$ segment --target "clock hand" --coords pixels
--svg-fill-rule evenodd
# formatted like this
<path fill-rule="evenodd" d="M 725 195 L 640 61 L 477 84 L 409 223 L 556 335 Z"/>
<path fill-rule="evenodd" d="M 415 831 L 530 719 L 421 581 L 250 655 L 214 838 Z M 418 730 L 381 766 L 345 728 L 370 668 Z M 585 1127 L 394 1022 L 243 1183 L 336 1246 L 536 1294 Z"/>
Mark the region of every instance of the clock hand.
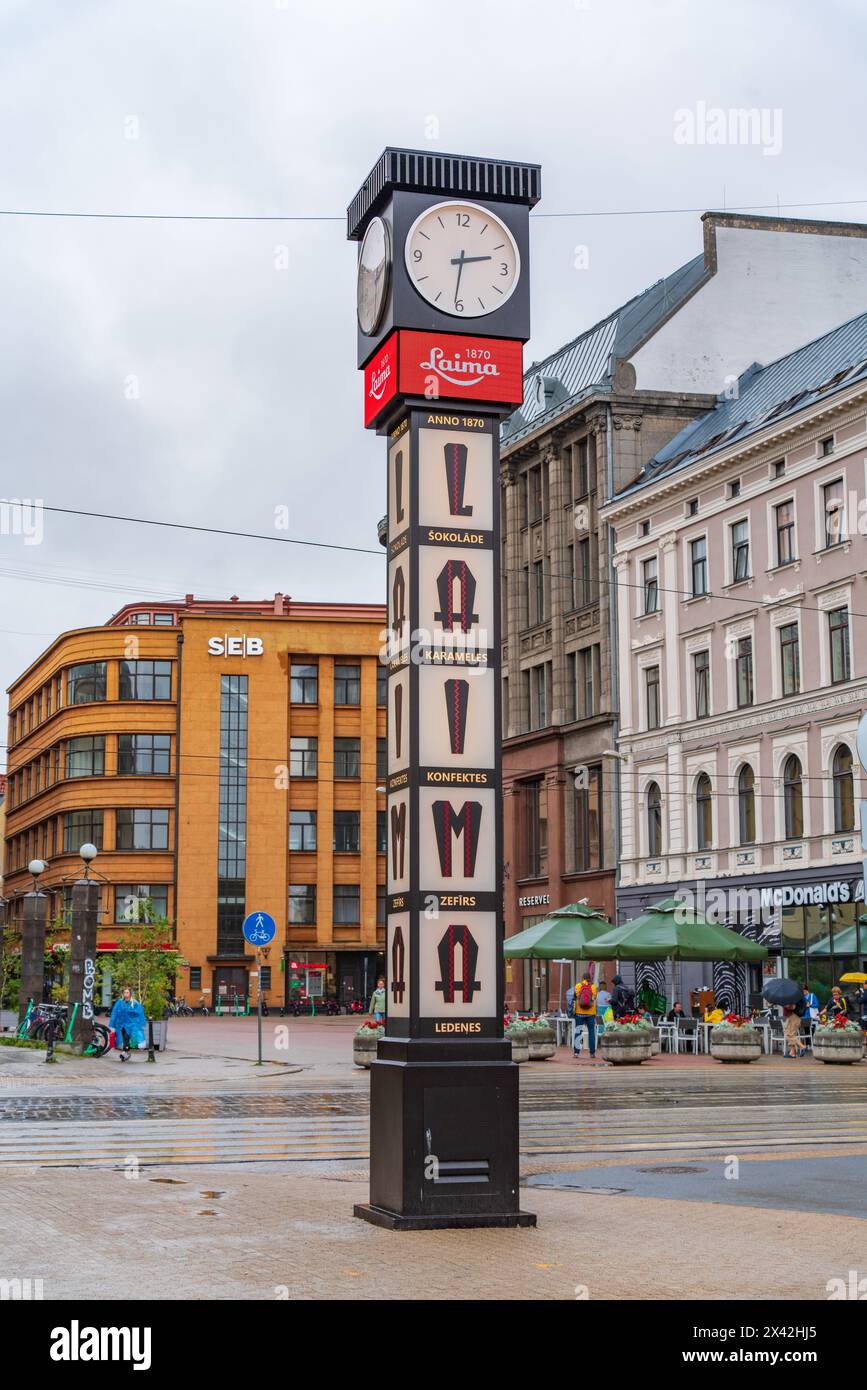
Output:
<path fill-rule="evenodd" d="M 464 251 L 462 250 L 459 259 L 452 258 L 451 263 L 458 266 L 458 272 L 454 299 L 457 304 L 460 282 L 462 274 L 463 266 L 466 260 Z"/>
<path fill-rule="evenodd" d="M 475 256 L 467 257 L 462 254 L 460 263 L 456 258 L 451 259 L 451 264 L 466 264 L 485 261 L 493 259 L 490 255 L 484 256 Z"/>

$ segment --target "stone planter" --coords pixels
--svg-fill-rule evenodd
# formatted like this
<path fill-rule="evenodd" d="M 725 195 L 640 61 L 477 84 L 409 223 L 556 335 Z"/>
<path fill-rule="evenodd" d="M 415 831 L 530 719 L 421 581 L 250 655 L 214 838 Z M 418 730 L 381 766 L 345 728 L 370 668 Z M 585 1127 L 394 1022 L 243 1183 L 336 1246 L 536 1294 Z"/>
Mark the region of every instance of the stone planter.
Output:
<path fill-rule="evenodd" d="M 529 1045 L 529 1060 L 544 1060 L 554 1056 L 556 1049 L 556 1036 L 553 1028 L 546 1024 L 540 1024 L 530 1029 L 527 1034 Z"/>
<path fill-rule="evenodd" d="M 650 1028 L 624 1029 L 608 1026 L 600 1037 L 599 1048 L 602 1059 L 615 1065 L 637 1065 L 651 1057 L 653 1046 L 653 1032 Z"/>
<path fill-rule="evenodd" d="M 761 1035 L 753 1028 L 745 1026 L 741 1027 L 713 1028 L 710 1034 L 710 1052 L 712 1057 L 722 1062 L 745 1063 L 757 1060 L 762 1054 Z"/>
<path fill-rule="evenodd" d="M 353 1043 L 353 1060 L 356 1065 L 363 1068 L 369 1068 L 372 1062 L 376 1060 L 379 1035 L 371 1030 L 367 1032 L 354 1034 Z"/>
<path fill-rule="evenodd" d="M 528 1061 L 530 1057 L 529 1042 L 527 1030 L 523 1030 L 519 1033 L 511 1034 L 507 1031 L 505 1035 L 511 1043 L 512 1053 L 512 1061 L 516 1063 L 523 1063 Z"/>
<path fill-rule="evenodd" d="M 659 1026 L 654 1026 L 649 1030 L 652 1035 L 652 1042 L 651 1055 L 655 1056 L 659 1054 L 661 1050 L 660 1031 Z"/>
<path fill-rule="evenodd" d="M 820 1061 L 833 1064 L 849 1064 L 861 1061 L 865 1052 L 865 1038 L 862 1032 L 850 1032 L 846 1030 L 824 1030 L 820 1028 L 813 1034 L 813 1055 Z"/>

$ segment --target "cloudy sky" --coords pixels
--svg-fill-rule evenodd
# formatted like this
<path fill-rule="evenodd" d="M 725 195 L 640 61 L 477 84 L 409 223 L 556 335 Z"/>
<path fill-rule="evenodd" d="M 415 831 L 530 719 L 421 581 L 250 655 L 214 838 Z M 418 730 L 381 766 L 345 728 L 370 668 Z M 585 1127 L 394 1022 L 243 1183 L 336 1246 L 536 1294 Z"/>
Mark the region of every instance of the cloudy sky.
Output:
<path fill-rule="evenodd" d="M 363 431 L 354 328 L 355 247 L 345 241 L 344 208 L 386 143 L 535 161 L 543 165 L 543 200 L 532 222 L 533 337 L 526 360 L 542 356 L 702 249 L 698 211 L 626 216 L 633 210 L 731 208 L 778 203 L 793 215 L 862 220 L 867 216 L 860 101 L 867 22 L 861 0 L 727 0 L 436 0 L 0 0 L 0 209 L 52 212 L 304 216 L 296 222 L 71 219 L 0 216 L 0 498 L 40 498 L 50 505 L 273 533 L 275 508 L 289 507 L 289 535 L 376 549 L 375 524 L 385 509 L 383 444 Z M 132 596 L 270 597 L 278 589 L 302 599 L 380 599 L 385 591 L 382 558 L 47 515 L 41 545 L 0 533 L 0 688 L 5 689 L 59 630 L 103 621 Z M 675 137 L 682 110 L 696 112 L 705 107 L 767 109 L 776 146 L 691 144 Z"/>

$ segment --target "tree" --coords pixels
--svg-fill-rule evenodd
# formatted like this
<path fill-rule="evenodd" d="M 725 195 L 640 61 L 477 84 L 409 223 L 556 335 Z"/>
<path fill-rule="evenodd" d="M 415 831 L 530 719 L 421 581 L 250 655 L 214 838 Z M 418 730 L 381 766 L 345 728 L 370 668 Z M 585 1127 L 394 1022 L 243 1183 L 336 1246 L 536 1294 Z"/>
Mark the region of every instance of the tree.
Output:
<path fill-rule="evenodd" d="M 126 986 L 131 989 L 135 998 L 141 1001 L 147 1018 L 152 1022 L 162 1019 L 178 968 L 187 965 L 173 944 L 171 926 L 166 918 L 151 919 L 148 904 L 142 915 L 144 919 L 128 936 L 120 950 L 115 953 L 112 964 L 112 987 L 116 997 Z"/>

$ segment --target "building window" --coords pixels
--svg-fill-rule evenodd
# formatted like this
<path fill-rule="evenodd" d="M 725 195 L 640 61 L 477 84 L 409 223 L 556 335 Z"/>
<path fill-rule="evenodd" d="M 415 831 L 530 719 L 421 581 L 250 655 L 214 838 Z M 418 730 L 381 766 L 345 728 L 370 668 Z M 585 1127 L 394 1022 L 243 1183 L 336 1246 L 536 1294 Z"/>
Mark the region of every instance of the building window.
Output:
<path fill-rule="evenodd" d="M 786 467 L 785 460 L 778 460 L 773 463 L 772 470 L 773 477 L 778 478 L 784 476 Z"/>
<path fill-rule="evenodd" d="M 579 709 L 583 718 L 592 718 L 596 712 L 595 681 L 594 676 L 595 656 L 598 660 L 598 648 L 594 647 L 582 649 L 578 654 L 578 677 L 580 682 L 579 691 L 580 700 Z"/>
<path fill-rule="evenodd" d="M 776 561 L 778 567 L 792 562 L 796 559 L 795 546 L 795 524 L 794 501 L 787 501 L 775 507 L 776 545 L 777 552 Z"/>
<path fill-rule="evenodd" d="M 174 614 L 170 612 L 155 612 L 153 615 L 153 624 L 157 626 L 174 626 Z"/>
<path fill-rule="evenodd" d="M 734 524 L 731 528 L 732 560 L 732 579 L 735 584 L 748 578 L 750 570 L 749 539 L 749 526 L 745 519 Z"/>
<path fill-rule="evenodd" d="M 547 726 L 547 664 L 543 663 L 533 668 L 531 672 L 532 686 L 532 701 L 534 720 L 532 727 L 536 729 L 541 729 Z"/>
<path fill-rule="evenodd" d="M 376 900 L 376 926 L 385 927 L 386 923 L 386 889 L 385 885 L 377 885 Z"/>
<path fill-rule="evenodd" d="M 834 827 L 836 832 L 853 831 L 855 826 L 853 763 L 851 750 L 846 745 L 840 745 L 835 751 L 832 764 L 834 803 Z"/>
<path fill-rule="evenodd" d="M 574 494 L 576 498 L 585 498 L 589 493 L 589 461 L 588 438 L 585 437 L 576 444 L 574 452 L 575 465 L 574 470 Z"/>
<path fill-rule="evenodd" d="M 652 857 L 658 857 L 662 852 L 662 820 L 661 797 L 660 789 L 657 783 L 652 782 L 647 786 L 646 797 L 647 823 L 648 855 Z"/>
<path fill-rule="evenodd" d="M 787 839 L 797 839 L 803 835 L 803 796 L 801 763 L 797 756 L 791 754 L 785 761 L 783 783 L 784 803 L 785 835 Z"/>
<path fill-rule="evenodd" d="M 819 447 L 820 456 L 826 457 L 832 454 L 834 450 L 834 435 L 821 439 Z"/>
<path fill-rule="evenodd" d="M 92 737 L 81 737 L 68 740 L 66 746 L 66 778 L 97 776 L 105 775 L 105 736 L 94 736 Z"/>
<path fill-rule="evenodd" d="M 172 663 L 167 661 L 140 660 L 120 662 L 119 685 L 119 699 L 124 700 L 171 700 Z"/>
<path fill-rule="evenodd" d="M 575 845 L 575 872 L 587 872 L 601 869 L 603 861 L 602 840 L 602 766 L 588 767 L 588 784 L 586 788 L 576 789 L 574 795 Z"/>
<path fill-rule="evenodd" d="M 292 704 L 318 705 L 318 667 L 316 663 L 308 664 L 292 663 L 290 670 L 290 700 Z"/>
<path fill-rule="evenodd" d="M 696 783 L 696 841 L 698 850 L 705 850 L 711 847 L 713 838 L 712 807 L 712 786 L 710 778 L 706 773 L 700 773 Z"/>
<path fill-rule="evenodd" d="M 290 742 L 290 763 L 289 768 L 291 777 L 306 778 L 316 778 L 318 774 L 318 739 L 314 736 L 292 736 Z"/>
<path fill-rule="evenodd" d="M 737 706 L 741 708 L 752 705 L 754 697 L 753 670 L 753 646 L 751 637 L 738 639 L 736 657 L 736 696 Z"/>
<path fill-rule="evenodd" d="M 707 650 L 698 652 L 693 655 L 694 686 L 695 700 L 695 716 L 697 720 L 708 717 L 710 712 L 709 689 L 710 661 L 710 654 Z"/>
<path fill-rule="evenodd" d="M 800 692 L 799 634 L 797 622 L 785 625 L 780 628 L 781 679 L 783 696 L 788 696 Z"/>
<path fill-rule="evenodd" d="M 548 866 L 548 844 L 547 791 L 540 780 L 523 784 L 523 798 L 525 841 L 525 852 L 524 877 L 536 878 L 546 876 Z"/>
<path fill-rule="evenodd" d="M 731 481 L 728 485 L 728 498 L 737 498 L 741 492 L 741 482 L 739 479 Z"/>
<path fill-rule="evenodd" d="M 289 820 L 289 847 L 290 851 L 307 852 L 314 852 L 317 847 L 317 813 L 313 810 L 291 810 Z"/>
<path fill-rule="evenodd" d="M 822 487 L 824 525 L 824 546 L 830 548 L 839 544 L 845 539 L 844 512 L 843 479 L 839 479 Z"/>
<path fill-rule="evenodd" d="M 288 921 L 290 925 L 311 925 L 316 923 L 316 884 L 290 884 L 288 890 Z"/>
<path fill-rule="evenodd" d="M 755 813 L 755 780 L 753 770 L 750 765 L 744 764 L 738 775 L 738 800 L 739 842 L 742 846 L 755 843 L 756 828 Z"/>
<path fill-rule="evenodd" d="M 67 670 L 67 705 L 73 705 L 106 700 L 106 662 L 95 662 L 76 665 Z"/>
<path fill-rule="evenodd" d="M 189 970 L 189 985 L 191 992 L 202 991 L 202 967 L 198 966 L 191 966 Z"/>
<path fill-rule="evenodd" d="M 591 570 L 591 549 L 589 537 L 579 540 L 577 548 L 576 601 L 576 607 L 583 607 L 589 605 L 592 601 Z"/>
<path fill-rule="evenodd" d="M 167 735 L 135 734 L 137 735 L 119 735 L 118 740 L 118 775 L 170 775 L 171 737 Z"/>
<path fill-rule="evenodd" d="M 335 925 L 356 925 L 360 923 L 360 888 L 358 884 L 335 884 L 333 890 L 333 921 Z"/>
<path fill-rule="evenodd" d="M 643 537 L 648 536 L 650 532 L 651 526 L 650 520 L 645 519 L 640 522 L 640 535 Z"/>
<path fill-rule="evenodd" d="M 528 477 L 529 519 L 531 523 L 539 522 L 543 513 L 543 501 L 542 470 L 540 465 L 529 470 Z"/>
<path fill-rule="evenodd" d="M 646 717 L 646 721 L 648 730 L 660 728 L 661 719 L 660 698 L 660 669 L 657 665 L 645 669 Z"/>
<path fill-rule="evenodd" d="M 707 592 L 707 543 L 705 537 L 700 537 L 690 542 L 691 584 L 691 592 L 693 597 L 704 596 Z"/>
<path fill-rule="evenodd" d="M 378 706 L 383 707 L 387 706 L 388 674 L 387 667 L 379 663 L 376 672 L 376 702 Z"/>
<path fill-rule="evenodd" d="M 245 912 L 246 884 L 247 779 L 248 721 L 248 677 L 243 675 L 222 675 L 221 680 L 217 901 L 217 949 L 219 953 L 235 953 L 245 950 L 242 928 Z"/>
<path fill-rule="evenodd" d="M 342 706 L 358 706 L 360 702 L 360 666 L 356 664 L 350 665 L 334 665 L 334 704 Z"/>
<path fill-rule="evenodd" d="M 535 561 L 532 567 L 533 623 L 542 623 L 545 618 L 545 587 L 543 561 Z"/>
<path fill-rule="evenodd" d="M 118 850 L 138 851 L 167 850 L 169 845 L 169 808 L 118 808 L 116 815 L 117 829 L 116 846 Z"/>
<path fill-rule="evenodd" d="M 842 607 L 829 612 L 829 622 L 831 673 L 832 684 L 849 681 L 851 673 L 848 607 Z"/>
<path fill-rule="evenodd" d="M 376 773 L 377 779 L 383 779 L 387 777 L 387 765 L 388 759 L 387 738 L 377 738 L 376 768 Z"/>
<path fill-rule="evenodd" d="M 644 614 L 653 614 L 657 612 L 659 607 L 658 574 L 658 564 L 656 556 L 643 561 L 642 567 Z"/>
<path fill-rule="evenodd" d="M 387 815 L 385 810 L 379 809 L 377 811 L 376 829 L 377 843 L 377 853 L 382 854 L 387 853 Z"/>
<path fill-rule="evenodd" d="M 103 812 L 99 810 L 86 810 L 65 813 L 63 817 L 63 853 L 77 853 L 82 845 L 90 842 L 100 851 L 103 847 Z"/>
<path fill-rule="evenodd" d="M 699 502 L 698 498 L 691 498 L 687 504 L 686 511 L 688 516 L 694 516 L 698 514 L 699 506 Z"/>
<path fill-rule="evenodd" d="M 335 852 L 356 854 L 360 852 L 360 812 L 356 810 L 334 811 L 334 823 L 333 848 Z"/>
<path fill-rule="evenodd" d="M 114 889 L 115 899 L 115 908 L 114 919 L 116 923 L 149 923 L 168 918 L 168 884 L 117 884 Z"/>
<path fill-rule="evenodd" d="M 360 775 L 360 738 L 334 738 L 334 778 L 339 779 L 358 779 Z"/>

